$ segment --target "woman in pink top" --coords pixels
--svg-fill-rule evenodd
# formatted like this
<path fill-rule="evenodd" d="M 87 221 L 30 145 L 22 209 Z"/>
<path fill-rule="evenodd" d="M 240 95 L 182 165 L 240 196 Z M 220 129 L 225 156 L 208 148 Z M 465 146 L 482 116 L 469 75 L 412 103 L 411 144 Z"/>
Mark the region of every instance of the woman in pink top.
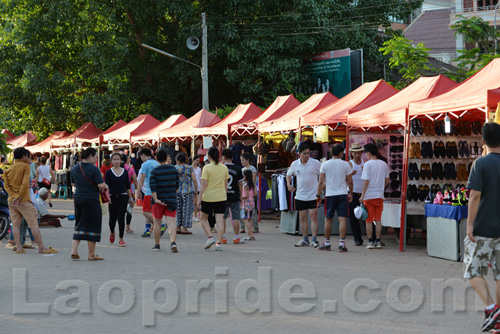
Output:
<path fill-rule="evenodd" d="M 243 185 L 243 189 L 241 205 L 241 213 L 240 215 L 245 224 L 247 232 L 247 236 L 242 240 L 255 240 L 254 234 L 252 228 L 252 212 L 255 207 L 254 196 L 254 185 L 252 172 L 249 168 L 243 171 L 244 180 Z"/>

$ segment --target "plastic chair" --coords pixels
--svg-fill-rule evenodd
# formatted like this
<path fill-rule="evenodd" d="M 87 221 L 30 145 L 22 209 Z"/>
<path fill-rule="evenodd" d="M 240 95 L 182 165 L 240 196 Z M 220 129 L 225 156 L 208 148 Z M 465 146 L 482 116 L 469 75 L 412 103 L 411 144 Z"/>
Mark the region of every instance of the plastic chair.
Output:
<path fill-rule="evenodd" d="M 70 187 L 66 185 L 60 185 L 59 188 L 58 198 L 60 199 L 61 197 L 61 192 L 63 192 L 64 196 L 63 196 L 65 201 L 66 200 L 68 196 L 70 199 L 72 195 L 72 191 L 71 187 Z"/>

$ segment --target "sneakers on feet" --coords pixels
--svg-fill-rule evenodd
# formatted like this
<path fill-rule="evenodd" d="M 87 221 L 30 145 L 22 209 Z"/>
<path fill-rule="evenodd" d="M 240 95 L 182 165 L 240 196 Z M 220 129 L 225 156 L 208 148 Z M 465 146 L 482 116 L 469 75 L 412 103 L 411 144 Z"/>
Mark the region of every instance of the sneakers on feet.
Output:
<path fill-rule="evenodd" d="M 217 251 L 221 251 L 222 249 L 221 248 L 221 244 L 217 244 L 215 250 Z"/>
<path fill-rule="evenodd" d="M 222 244 L 227 244 L 227 239 L 225 238 L 222 239 Z M 234 243 L 234 242 L 233 241 L 233 243 Z"/>
<path fill-rule="evenodd" d="M 245 237 L 242 241 L 240 238 L 236 238 L 238 239 L 233 239 L 233 244 L 244 244 Z"/>
<path fill-rule="evenodd" d="M 166 224 L 162 224 L 161 227 L 161 236 L 163 236 L 165 232 L 166 231 L 168 226 Z"/>
<path fill-rule="evenodd" d="M 365 247 L 368 249 L 375 249 L 375 245 L 374 242 L 369 242 L 367 246 Z"/>
<path fill-rule="evenodd" d="M 319 245 L 320 244 L 316 241 L 312 241 L 311 246 L 315 248 L 317 248 Z"/>
<path fill-rule="evenodd" d="M 245 241 L 255 241 L 256 240 L 255 237 L 251 237 L 247 236 L 242 239 Z"/>
<path fill-rule="evenodd" d="M 203 248 L 208 249 L 217 242 L 215 240 L 214 238 L 209 238 L 206 242 L 205 247 Z"/>
<path fill-rule="evenodd" d="M 150 230 L 146 231 L 140 236 L 145 237 L 150 237 L 151 235 L 150 231 L 148 231 Z"/>
<path fill-rule="evenodd" d="M 161 245 L 157 244 L 151 249 L 155 251 L 160 251 L 160 246 Z"/>
<path fill-rule="evenodd" d="M 306 241 L 302 239 L 303 240 L 301 240 L 297 243 L 293 245 L 296 247 L 305 247 L 309 246 L 309 242 Z"/>
<path fill-rule="evenodd" d="M 500 322 L 497 322 L 493 329 L 490 330 L 491 333 L 496 334 L 500 334 Z"/>
<path fill-rule="evenodd" d="M 177 253 L 178 251 L 177 244 L 174 242 L 172 242 L 171 245 L 171 252 L 173 253 Z"/>
<path fill-rule="evenodd" d="M 345 245 L 346 244 L 342 244 L 338 246 L 339 253 L 340 252 L 347 252 L 348 250 Z"/>
<path fill-rule="evenodd" d="M 323 251 L 331 251 L 331 244 L 324 244 L 320 245 L 318 248 L 317 246 L 318 250 Z"/>
<path fill-rule="evenodd" d="M 124 241 L 122 240 L 120 240 L 118 244 L 119 247 L 126 247 L 126 245 Z"/>
<path fill-rule="evenodd" d="M 355 242 L 355 246 L 362 246 L 363 244 L 363 240 L 356 240 Z"/>
<path fill-rule="evenodd" d="M 381 241 L 377 241 L 375 244 L 375 248 L 377 249 L 381 249 L 383 246 L 382 242 Z"/>
<path fill-rule="evenodd" d="M 482 332 L 487 331 L 493 329 L 495 326 L 500 317 L 500 307 L 499 305 L 495 305 L 493 309 L 488 311 L 489 310 L 485 310 L 485 320 L 481 328 Z"/>

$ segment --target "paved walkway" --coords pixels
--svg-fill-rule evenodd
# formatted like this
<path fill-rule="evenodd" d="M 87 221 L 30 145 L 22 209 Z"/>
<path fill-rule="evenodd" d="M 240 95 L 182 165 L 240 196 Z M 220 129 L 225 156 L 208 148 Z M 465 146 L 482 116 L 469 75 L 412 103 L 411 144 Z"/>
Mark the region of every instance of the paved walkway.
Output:
<path fill-rule="evenodd" d="M 162 252 L 152 252 L 153 239 L 140 237 L 144 219 L 136 207 L 132 225 L 136 232 L 125 235 L 126 249 L 109 244 L 108 216 L 103 217 L 103 240 L 98 246 L 98 254 L 104 257 L 104 261 L 92 262 L 86 261 L 86 244 L 82 242 L 79 252 L 83 260 L 73 261 L 69 260 L 73 224 L 64 219 L 62 228 L 43 227 L 41 232 L 45 244 L 59 249 L 59 253 L 51 256 L 41 255 L 34 250 L 27 250 L 27 254 L 15 254 L 3 239 L 0 243 L 0 316 L 2 333 L 140 333 L 307 333 L 478 333 L 483 318 L 481 302 L 477 303 L 472 290 L 459 292 L 463 287 L 462 264 L 428 257 L 421 240 L 410 240 L 407 253 L 400 253 L 392 236 L 386 236 L 386 249 L 369 251 L 363 247 L 355 247 L 351 238 L 347 241 L 348 253 L 322 252 L 312 248 L 296 248 L 292 246 L 299 238 L 278 231 L 279 220 L 263 221 L 256 241 L 240 245 L 224 244 L 222 253 L 203 249 L 206 238 L 198 222 L 194 224 L 193 235 L 178 235 L 179 254 L 171 254 L 167 234 L 162 239 Z M 72 213 L 73 201 L 55 200 L 51 212 Z M 451 289 L 440 288 L 439 279 L 448 280 L 448 285 L 458 287 L 454 297 Z M 332 238 L 334 247 L 338 239 Z"/>

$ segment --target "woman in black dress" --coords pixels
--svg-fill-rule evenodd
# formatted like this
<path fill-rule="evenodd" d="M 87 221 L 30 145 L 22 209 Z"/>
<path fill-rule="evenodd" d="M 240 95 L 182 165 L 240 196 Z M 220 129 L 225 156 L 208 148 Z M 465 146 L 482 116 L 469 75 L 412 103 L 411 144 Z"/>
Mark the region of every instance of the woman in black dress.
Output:
<path fill-rule="evenodd" d="M 81 152 L 81 163 L 75 165 L 71 171 L 71 180 L 72 184 L 75 188 L 74 199 L 76 222 L 73 238 L 71 257 L 73 259 L 79 259 L 78 248 L 81 240 L 86 240 L 88 243 L 88 248 L 89 252 L 88 257 L 88 261 L 102 260 L 104 259 L 95 253 L 96 242 L 100 242 L 101 236 L 102 214 L 100 202 L 100 191 L 108 188 L 104 182 L 100 170 L 96 167 L 97 153 L 94 148 L 88 148 Z"/>

